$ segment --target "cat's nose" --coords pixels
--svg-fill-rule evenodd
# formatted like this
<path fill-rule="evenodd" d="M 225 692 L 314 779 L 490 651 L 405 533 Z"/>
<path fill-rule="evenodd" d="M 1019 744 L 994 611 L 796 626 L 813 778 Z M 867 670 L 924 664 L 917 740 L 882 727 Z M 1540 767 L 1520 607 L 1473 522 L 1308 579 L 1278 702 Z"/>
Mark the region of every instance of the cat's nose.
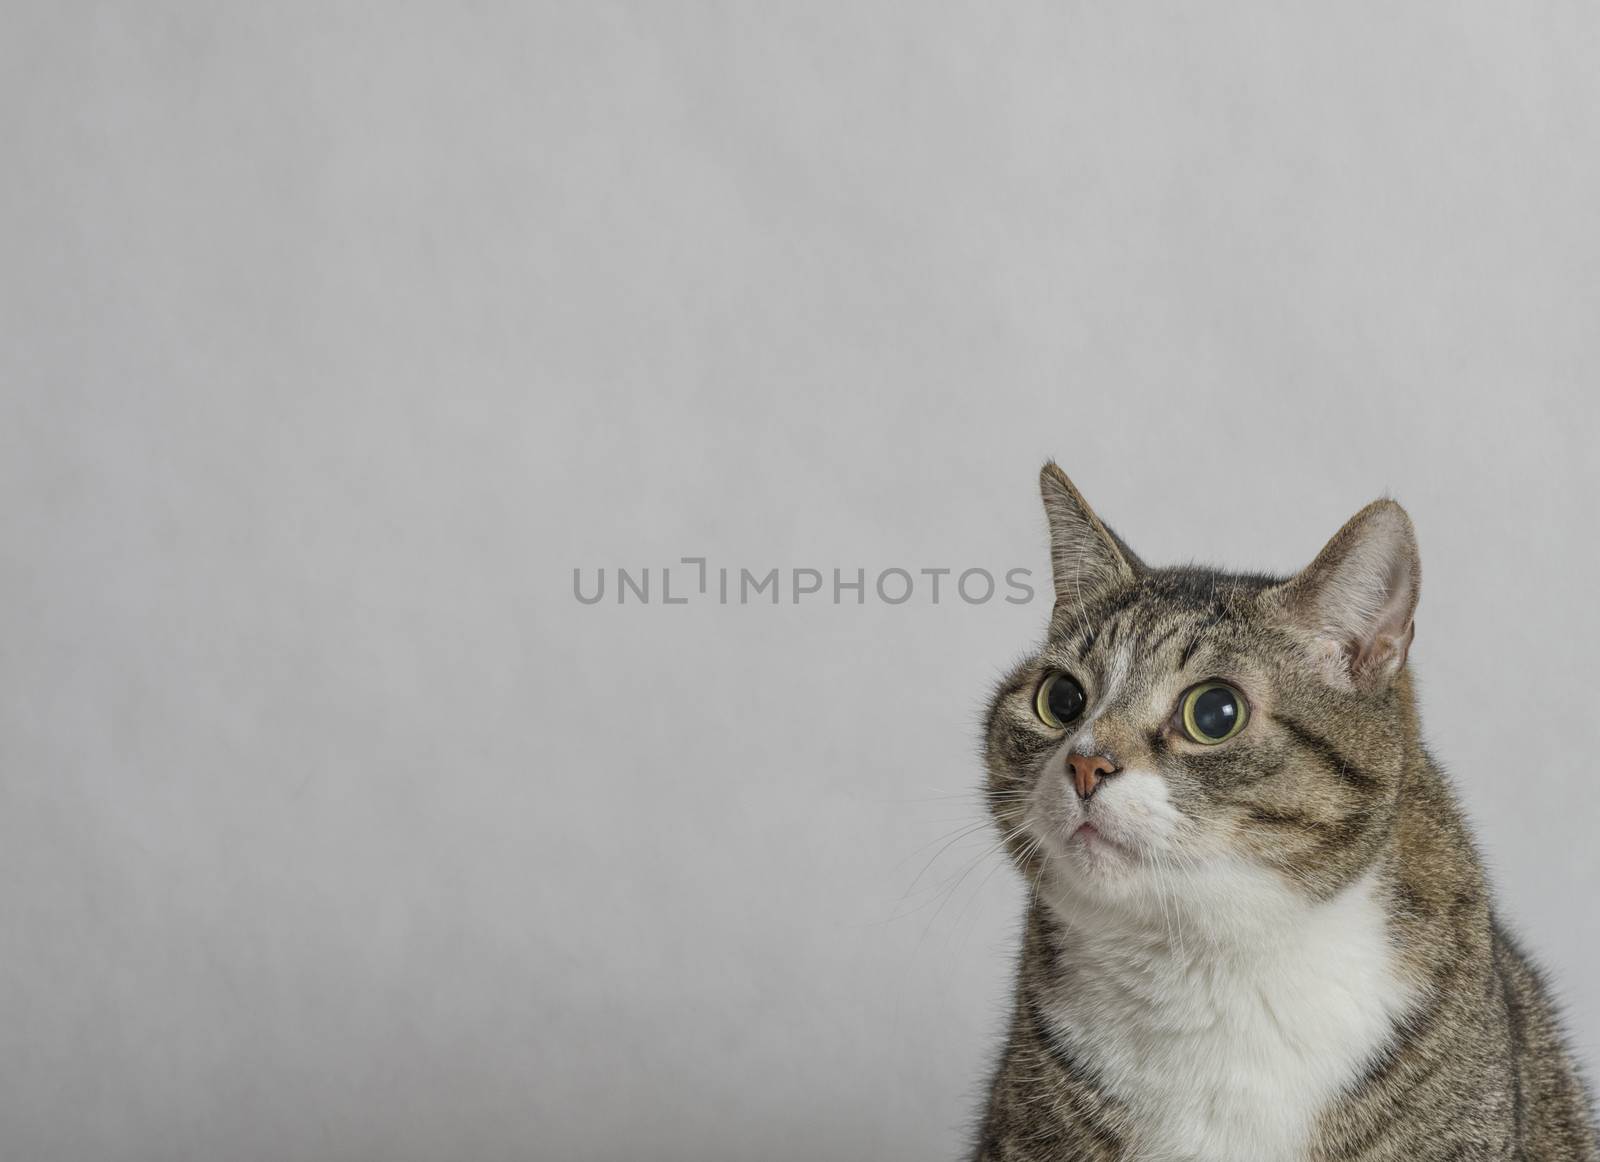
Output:
<path fill-rule="evenodd" d="M 1074 782 L 1078 796 L 1085 801 L 1090 799 L 1104 780 L 1120 771 L 1106 756 L 1073 754 L 1068 756 L 1067 762 L 1073 774 Z"/>

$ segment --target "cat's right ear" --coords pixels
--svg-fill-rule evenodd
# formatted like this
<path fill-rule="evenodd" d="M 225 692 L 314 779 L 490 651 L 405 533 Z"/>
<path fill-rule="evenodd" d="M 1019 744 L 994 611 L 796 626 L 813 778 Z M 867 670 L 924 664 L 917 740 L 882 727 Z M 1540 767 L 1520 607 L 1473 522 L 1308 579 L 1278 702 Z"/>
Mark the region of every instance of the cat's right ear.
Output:
<path fill-rule="evenodd" d="M 1292 622 L 1312 638 L 1314 656 L 1330 680 L 1337 686 L 1381 686 L 1394 678 L 1404 664 L 1414 633 L 1414 614 L 1419 598 L 1420 562 L 1414 528 L 1404 509 L 1392 500 L 1379 500 L 1362 509 L 1331 539 L 1311 565 L 1271 593 Z"/>
<path fill-rule="evenodd" d="M 1081 606 L 1098 595 L 1134 582 L 1142 566 L 1138 559 L 1096 515 L 1066 475 L 1052 460 L 1040 470 L 1040 488 L 1050 532 L 1052 572 L 1057 605 Z"/>

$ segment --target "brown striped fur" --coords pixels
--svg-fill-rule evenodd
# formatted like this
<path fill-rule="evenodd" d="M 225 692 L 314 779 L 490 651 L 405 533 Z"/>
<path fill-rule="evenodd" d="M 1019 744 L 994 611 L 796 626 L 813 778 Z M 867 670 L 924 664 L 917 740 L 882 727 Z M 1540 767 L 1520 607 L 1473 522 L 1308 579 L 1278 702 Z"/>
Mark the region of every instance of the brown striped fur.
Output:
<path fill-rule="evenodd" d="M 1040 477 L 1050 520 L 1057 604 L 1043 644 L 1000 685 L 987 718 L 986 747 L 990 804 L 1030 893 L 1012 1017 L 973 1155 L 983 1162 L 1142 1159 L 1140 1122 L 1084 1050 L 1045 1019 L 1050 998 L 1074 987 L 1060 953 L 1076 937 L 1044 901 L 1041 885 L 1065 873 L 1025 819 L 1024 805 L 1040 779 L 1059 778 L 1060 735 L 1041 723 L 1032 703 L 1044 673 L 1056 668 L 1080 676 L 1092 699 L 1116 655 L 1133 659 L 1120 697 L 1093 724 L 1094 745 L 1121 765 L 1157 771 L 1187 826 L 1255 866 L 1270 869 L 1314 908 L 1368 876 L 1381 902 L 1397 971 L 1410 986 L 1412 1002 L 1369 1057 L 1318 1113 L 1295 1162 L 1418 1162 L 1449 1159 L 1600 1160 L 1588 1097 L 1539 974 L 1498 921 L 1481 863 L 1449 781 L 1423 745 L 1407 658 L 1420 572 L 1409 521 L 1394 502 L 1380 501 L 1353 519 L 1308 569 L 1292 579 L 1144 565 L 1097 517 L 1053 464 Z M 1170 721 L 1136 709 L 1190 679 L 1237 675 L 1253 700 L 1248 726 L 1227 744 L 1206 750 L 1176 735 Z M 1384 569 L 1371 601 L 1353 589 L 1373 560 Z"/>

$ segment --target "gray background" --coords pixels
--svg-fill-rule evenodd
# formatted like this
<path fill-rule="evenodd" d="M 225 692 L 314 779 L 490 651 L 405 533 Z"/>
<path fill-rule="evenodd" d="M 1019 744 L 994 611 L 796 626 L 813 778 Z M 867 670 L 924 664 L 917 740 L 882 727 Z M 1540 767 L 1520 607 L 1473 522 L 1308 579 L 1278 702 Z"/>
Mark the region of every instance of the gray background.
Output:
<path fill-rule="evenodd" d="M 659 568 L 692 554 L 732 568 L 1045 568 L 1034 472 L 1052 454 L 1146 557 L 1293 570 L 1374 494 L 1401 497 L 1419 526 L 1426 572 L 1415 659 L 1429 738 L 1460 784 L 1509 913 L 1561 982 L 1585 1054 L 1600 1050 L 1596 816 L 1594 464 L 1600 15 L 1585 3 L 1287 4 L 1241 4 L 7 5 L 0 47 L 0 498 L 4 519 L 0 604 L 0 1155 L 21 1159 L 920 1159 L 957 1156 L 997 1040 L 1022 889 L 975 831 L 976 721 L 994 677 L 1038 635 L 1047 604 L 863 603 L 660 605 Z M 656 572 L 650 605 L 575 602 L 573 568 Z"/>

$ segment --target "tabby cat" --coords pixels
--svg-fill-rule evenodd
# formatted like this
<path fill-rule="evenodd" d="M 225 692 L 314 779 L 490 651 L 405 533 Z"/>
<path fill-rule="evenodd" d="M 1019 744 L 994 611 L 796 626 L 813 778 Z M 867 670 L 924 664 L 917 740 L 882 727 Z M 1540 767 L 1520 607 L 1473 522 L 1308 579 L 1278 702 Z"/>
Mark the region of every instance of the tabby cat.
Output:
<path fill-rule="evenodd" d="M 1496 919 L 1480 859 L 1446 777 L 1424 749 L 1407 667 L 1421 569 L 1410 518 L 1397 503 L 1381 499 L 1356 514 L 1294 578 L 1146 566 L 1092 511 L 1053 462 L 1040 474 L 1051 539 L 1055 607 L 1042 648 L 1004 679 L 986 725 L 987 798 L 1011 856 L 1031 889 L 1008 1036 L 973 1156 L 988 1160 L 1190 1160 L 1238 1162 L 1600 1159 L 1589 1099 L 1539 975 Z"/>

